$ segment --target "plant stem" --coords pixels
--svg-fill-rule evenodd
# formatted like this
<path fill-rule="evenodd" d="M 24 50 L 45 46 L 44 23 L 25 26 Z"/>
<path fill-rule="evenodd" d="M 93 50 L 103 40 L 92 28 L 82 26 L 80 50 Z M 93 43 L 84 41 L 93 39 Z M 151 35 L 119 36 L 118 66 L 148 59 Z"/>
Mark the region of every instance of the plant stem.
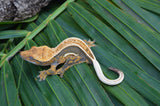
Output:
<path fill-rule="evenodd" d="M 0 52 L 0 57 L 2 57 L 6 55 L 7 54 L 5 54 L 2 52 Z"/>
<path fill-rule="evenodd" d="M 36 28 L 31 32 L 27 34 L 25 38 L 13 49 L 0 61 L 0 66 L 1 68 L 3 64 L 6 60 L 7 61 L 15 55 L 20 49 L 24 47 L 27 41 L 32 39 L 34 37 L 42 30 L 46 27 L 49 21 L 55 19 L 58 15 L 64 11 L 69 3 L 75 1 L 73 0 L 68 0 L 65 2 L 56 10 L 50 15 Z"/>

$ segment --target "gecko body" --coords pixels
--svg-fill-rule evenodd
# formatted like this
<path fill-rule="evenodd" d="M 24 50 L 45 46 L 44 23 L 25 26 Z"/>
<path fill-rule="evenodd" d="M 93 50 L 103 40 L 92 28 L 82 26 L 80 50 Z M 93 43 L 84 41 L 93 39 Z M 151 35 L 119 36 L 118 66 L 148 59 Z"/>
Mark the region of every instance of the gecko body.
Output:
<path fill-rule="evenodd" d="M 34 64 L 44 66 L 51 65 L 51 68 L 47 70 L 41 71 L 39 76 L 38 76 L 40 79 L 40 81 L 45 79 L 47 75 L 53 75 L 60 74 L 61 77 L 63 77 L 64 72 L 72 66 L 76 64 L 79 64 L 85 62 L 93 65 L 97 74 L 97 75 L 102 82 L 109 85 L 116 85 L 122 82 L 124 78 L 124 73 L 119 70 L 111 68 L 113 69 L 111 69 L 119 74 L 119 76 L 117 79 L 113 80 L 111 80 L 105 77 L 103 73 L 99 64 L 90 48 L 90 47 L 94 46 L 94 42 L 90 41 L 84 41 L 78 38 L 72 37 L 71 38 L 67 38 L 54 48 L 50 48 L 46 46 L 42 46 L 38 47 L 33 46 L 30 50 L 22 51 L 20 54 L 23 59 L 28 61 Z M 61 68 L 57 69 L 55 68 L 62 63 L 63 65 Z"/>

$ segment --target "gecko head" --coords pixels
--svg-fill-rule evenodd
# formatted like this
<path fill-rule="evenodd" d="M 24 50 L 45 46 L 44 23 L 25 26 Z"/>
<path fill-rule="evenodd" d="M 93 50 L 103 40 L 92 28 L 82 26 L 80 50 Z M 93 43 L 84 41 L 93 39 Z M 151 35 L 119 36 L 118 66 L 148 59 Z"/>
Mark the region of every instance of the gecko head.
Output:
<path fill-rule="evenodd" d="M 29 50 L 23 51 L 20 52 L 20 55 L 22 58 L 23 59 L 30 62 L 34 64 L 41 65 L 45 62 L 47 62 L 53 57 L 53 53 L 54 54 L 52 49 L 46 46 L 42 46 L 38 47 L 34 46 Z"/>

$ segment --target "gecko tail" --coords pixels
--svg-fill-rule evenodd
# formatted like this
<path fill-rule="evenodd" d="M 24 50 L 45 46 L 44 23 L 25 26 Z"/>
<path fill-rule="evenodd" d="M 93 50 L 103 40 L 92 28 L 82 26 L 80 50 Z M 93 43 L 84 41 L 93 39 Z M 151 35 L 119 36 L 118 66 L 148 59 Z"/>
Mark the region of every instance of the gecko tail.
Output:
<path fill-rule="evenodd" d="M 117 69 L 110 67 L 109 69 L 114 71 L 118 73 L 119 75 L 119 77 L 117 79 L 111 80 L 105 77 L 98 62 L 95 58 L 94 60 L 91 61 L 93 61 L 93 65 L 95 69 L 97 75 L 100 80 L 104 83 L 108 85 L 115 85 L 119 84 L 123 81 L 124 77 L 124 73 L 121 71 Z"/>

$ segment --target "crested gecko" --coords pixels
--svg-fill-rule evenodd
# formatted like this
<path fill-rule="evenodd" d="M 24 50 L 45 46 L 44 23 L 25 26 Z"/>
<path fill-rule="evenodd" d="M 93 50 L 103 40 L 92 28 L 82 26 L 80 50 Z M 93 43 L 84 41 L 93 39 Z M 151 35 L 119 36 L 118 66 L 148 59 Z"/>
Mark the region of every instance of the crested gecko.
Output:
<path fill-rule="evenodd" d="M 62 77 L 63 77 L 64 72 L 72 66 L 76 64 L 79 64 L 85 62 L 91 64 L 93 64 L 94 68 L 99 79 L 104 83 L 108 85 L 116 85 L 122 82 L 124 78 L 124 76 L 123 72 L 119 70 L 114 68 L 110 68 L 110 70 L 112 70 L 118 73 L 119 75 L 120 76 L 116 79 L 112 80 L 105 77 L 102 71 L 99 63 L 96 59 L 93 53 L 90 48 L 91 47 L 95 46 L 94 43 L 94 41 L 88 41 L 84 40 L 84 41 L 78 38 L 74 37 L 70 37 L 61 42 L 61 43 L 54 48 L 50 48 L 46 46 L 42 46 L 38 47 L 34 46 L 29 50 L 23 51 L 20 52 L 20 56 L 25 60 L 30 62 L 34 64 L 44 66 L 51 65 L 51 68 L 47 69 L 49 70 L 40 71 L 40 75 L 37 77 L 39 77 L 41 82 L 41 80 L 45 80 L 46 76 L 50 75 L 54 75 L 59 74 L 61 78 Z M 55 68 L 62 63 L 63 65 L 61 68 L 57 69 Z"/>

